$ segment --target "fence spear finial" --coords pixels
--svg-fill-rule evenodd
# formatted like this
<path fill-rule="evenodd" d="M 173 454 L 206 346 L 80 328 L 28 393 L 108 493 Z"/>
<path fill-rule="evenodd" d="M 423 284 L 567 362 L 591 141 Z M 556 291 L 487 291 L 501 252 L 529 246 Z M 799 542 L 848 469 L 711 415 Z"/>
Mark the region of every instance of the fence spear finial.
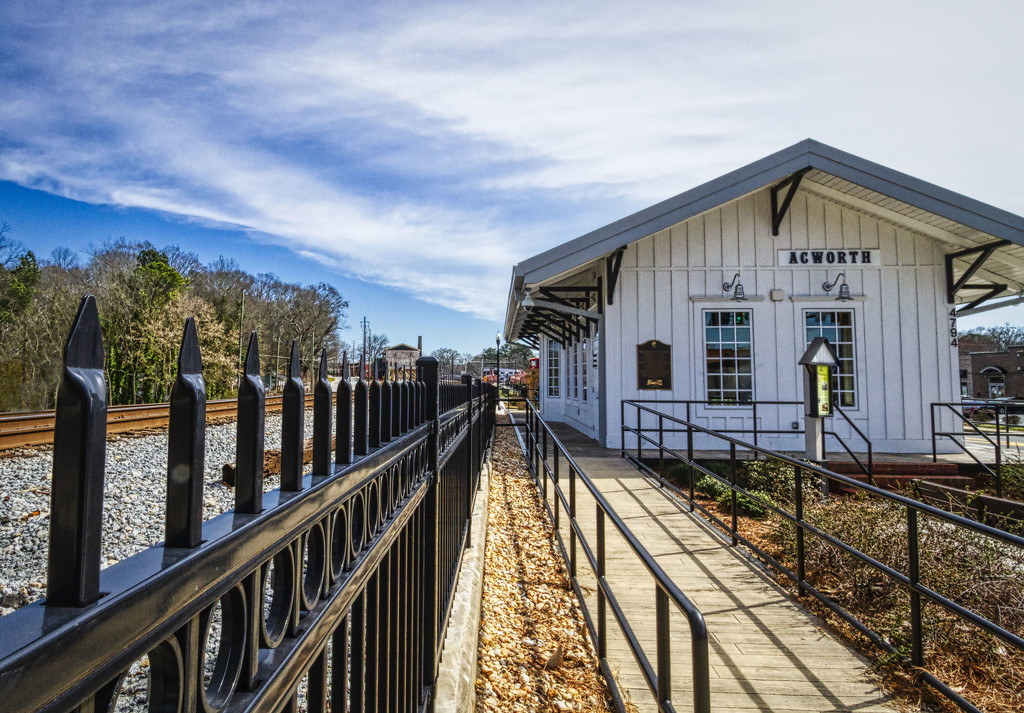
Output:
<path fill-rule="evenodd" d="M 64 367 L 58 391 L 55 418 L 48 570 L 47 604 L 53 606 L 83 606 L 100 598 L 99 587 L 107 409 L 102 335 L 95 298 L 89 294 L 82 299 L 64 347 Z"/>
<path fill-rule="evenodd" d="M 166 547 L 197 547 L 201 542 L 203 495 L 203 481 L 205 458 L 205 421 L 206 403 L 205 384 L 202 377 L 202 361 L 194 319 L 190 317 L 186 321 L 178 358 L 178 373 L 171 391 L 169 410 L 165 543 Z"/>
<path fill-rule="evenodd" d="M 253 330 L 250 337 L 243 376 L 240 383 L 238 395 L 238 412 L 236 446 L 236 476 L 235 511 L 240 514 L 256 514 L 263 510 L 263 476 L 265 441 L 265 393 L 260 371 L 257 333 Z"/>

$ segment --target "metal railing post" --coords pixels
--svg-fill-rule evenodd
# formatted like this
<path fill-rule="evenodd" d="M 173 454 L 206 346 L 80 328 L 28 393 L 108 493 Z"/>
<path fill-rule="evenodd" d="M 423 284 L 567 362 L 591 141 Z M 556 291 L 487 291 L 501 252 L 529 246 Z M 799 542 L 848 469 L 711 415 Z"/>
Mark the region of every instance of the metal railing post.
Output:
<path fill-rule="evenodd" d="M 570 462 L 569 467 L 569 511 L 570 521 L 575 523 L 576 519 L 576 474 L 575 469 Z M 570 531 L 570 569 L 571 575 L 574 581 L 577 577 L 576 535 L 574 530 Z"/>
<path fill-rule="evenodd" d="M 51 511 L 46 605 L 83 607 L 99 599 L 99 588 L 107 412 L 106 391 L 103 373 L 104 355 L 100 325 L 95 299 L 89 294 L 81 302 L 64 348 L 64 366 L 57 397 L 54 434 L 53 469 L 50 504 Z"/>
<path fill-rule="evenodd" d="M 937 461 L 937 449 L 936 432 L 937 428 L 936 423 L 935 403 L 931 403 L 930 408 L 931 434 L 932 449 L 933 463 Z"/>
<path fill-rule="evenodd" d="M 186 322 L 178 358 L 178 373 L 171 392 L 169 408 L 167 482 L 165 530 L 165 547 L 198 547 L 202 539 L 203 480 L 205 461 L 205 427 L 206 397 L 199 346 L 194 319 L 190 317 Z"/>
<path fill-rule="evenodd" d="M 625 400 L 620 400 L 620 435 L 621 439 L 620 444 L 620 457 L 625 458 L 626 454 L 625 446 L 626 426 L 624 414 L 625 406 Z"/>
<path fill-rule="evenodd" d="M 805 560 L 803 518 L 803 468 L 794 465 L 795 477 L 795 501 L 796 549 L 798 584 L 798 595 L 803 597 L 806 592 L 805 587 Z"/>
<path fill-rule="evenodd" d="M 380 448 L 381 444 L 381 414 L 382 392 L 380 383 L 376 378 L 368 384 L 368 431 L 367 435 L 369 448 L 376 449 Z"/>
<path fill-rule="evenodd" d="M 663 709 L 671 701 L 671 662 L 669 616 L 669 602 L 666 592 L 656 582 L 655 586 L 656 602 L 656 634 L 657 696 L 659 703 L 659 708 Z"/>
<path fill-rule="evenodd" d="M 465 507 L 467 530 L 467 544 L 472 538 L 472 503 L 475 490 L 472 486 L 473 484 L 474 471 L 480 466 L 475 451 L 476 439 L 474 435 L 474 431 L 479 431 L 479 424 L 474 430 L 473 421 L 474 417 L 473 388 L 473 380 L 470 374 L 462 374 L 461 381 L 464 388 L 467 407 L 467 426 L 468 432 L 465 438 L 465 446 L 467 453 L 464 476 L 465 480 Z"/>
<path fill-rule="evenodd" d="M 758 445 L 758 413 L 757 415 L 758 406 L 756 401 L 752 402 L 753 418 L 753 444 L 756 448 Z M 758 453 L 755 449 L 754 454 L 755 461 L 758 457 Z"/>
<path fill-rule="evenodd" d="M 659 439 L 658 443 L 659 459 L 659 486 L 663 488 L 664 484 L 664 416 L 659 413 L 658 416 L 658 423 Z"/>
<path fill-rule="evenodd" d="M 235 511 L 240 514 L 256 514 L 263 510 L 263 485 L 265 422 L 265 393 L 260 371 L 257 333 L 252 331 L 250 338 L 238 395 L 236 440 Z"/>
<path fill-rule="evenodd" d="M 606 572 L 605 523 L 605 514 L 599 502 L 594 505 L 596 509 L 597 567 L 597 654 L 599 659 L 607 659 L 607 623 L 606 600 L 602 582 L 605 578 Z"/>
<path fill-rule="evenodd" d="M 548 495 L 547 458 L 548 460 L 548 428 L 544 427 L 542 433 L 542 442 L 540 460 L 540 469 L 537 474 L 541 481 L 542 491 L 542 496 L 546 502 Z"/>
<path fill-rule="evenodd" d="M 313 475 L 329 475 L 331 463 L 331 439 L 333 404 L 333 394 L 328 380 L 327 357 L 326 347 L 321 352 L 318 375 L 314 388 L 313 423 L 313 438 L 312 471 Z"/>
<path fill-rule="evenodd" d="M 731 504 L 732 516 L 731 521 L 732 545 L 737 547 L 738 543 L 737 533 L 738 525 L 737 500 L 737 467 L 736 444 L 730 441 L 730 475 L 731 497 Z"/>
<path fill-rule="evenodd" d="M 366 456 L 369 451 L 368 429 L 369 423 L 368 400 L 368 386 L 363 378 L 359 378 L 356 383 L 353 395 L 353 412 L 354 416 L 353 427 L 353 453 L 357 456 Z"/>
<path fill-rule="evenodd" d="M 289 364 L 289 374 L 283 389 L 281 433 L 281 490 L 287 492 L 296 492 L 301 490 L 302 480 L 304 440 L 305 386 L 302 380 L 297 340 L 293 340 Z"/>
<path fill-rule="evenodd" d="M 425 616 L 421 656 L 423 666 L 422 677 L 429 691 L 429 709 L 433 711 L 433 704 L 438 658 L 439 613 L 438 606 L 438 529 L 439 525 L 438 510 L 438 459 L 438 432 L 439 400 L 438 375 L 439 365 L 435 357 L 421 357 L 417 362 L 417 367 L 421 372 L 425 386 L 425 417 L 431 424 L 427 450 L 428 468 L 430 481 L 423 505 L 425 516 L 423 538 L 420 543 L 419 558 L 423 568 L 423 588 L 421 592 Z"/>
<path fill-rule="evenodd" d="M 918 525 L 917 510 L 912 507 L 907 508 L 908 525 L 909 569 L 911 617 L 912 643 L 911 662 L 913 666 L 918 667 L 923 666 L 923 649 L 922 626 L 921 596 L 915 589 L 919 584 L 920 569 L 919 556 Z"/>
<path fill-rule="evenodd" d="M 336 424 L 335 457 L 336 466 L 351 464 L 353 459 L 352 450 L 352 431 L 353 397 L 352 388 L 349 379 L 349 370 L 347 356 L 343 360 L 343 377 L 339 382 L 336 394 Z"/>

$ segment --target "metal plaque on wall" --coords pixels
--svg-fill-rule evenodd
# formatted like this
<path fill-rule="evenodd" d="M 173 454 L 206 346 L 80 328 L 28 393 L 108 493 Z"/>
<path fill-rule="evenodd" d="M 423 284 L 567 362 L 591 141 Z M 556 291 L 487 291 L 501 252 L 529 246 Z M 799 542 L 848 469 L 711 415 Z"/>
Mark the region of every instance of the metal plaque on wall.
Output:
<path fill-rule="evenodd" d="M 638 390 L 672 390 L 671 371 L 671 345 L 654 340 L 637 345 L 637 360 Z"/>

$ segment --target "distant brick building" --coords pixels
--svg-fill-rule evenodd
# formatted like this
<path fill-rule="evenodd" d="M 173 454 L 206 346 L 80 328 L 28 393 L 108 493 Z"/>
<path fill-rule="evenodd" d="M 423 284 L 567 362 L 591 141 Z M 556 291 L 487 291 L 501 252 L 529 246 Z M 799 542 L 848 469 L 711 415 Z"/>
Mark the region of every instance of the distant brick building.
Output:
<path fill-rule="evenodd" d="M 394 370 L 400 373 L 404 368 L 410 373 L 414 373 L 416 361 L 421 355 L 421 349 L 402 343 L 386 348 L 385 351 L 385 360 L 389 370 Z"/>
<path fill-rule="evenodd" d="M 971 342 L 965 338 L 959 344 L 959 362 L 962 397 L 988 399 L 1007 397 L 1024 398 L 1024 344 L 1010 345 L 1005 351 L 985 350 L 973 351 L 974 348 L 988 346 Z"/>

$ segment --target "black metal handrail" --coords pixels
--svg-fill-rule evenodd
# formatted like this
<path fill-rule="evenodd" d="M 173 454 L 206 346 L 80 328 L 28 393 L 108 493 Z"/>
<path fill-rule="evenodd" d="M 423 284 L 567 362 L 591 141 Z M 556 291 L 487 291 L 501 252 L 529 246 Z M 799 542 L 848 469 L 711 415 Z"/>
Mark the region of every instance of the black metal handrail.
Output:
<path fill-rule="evenodd" d="M 264 398 L 255 332 L 251 338 L 239 395 L 234 510 L 202 522 L 206 401 L 197 338 L 192 321 L 187 322 L 172 399 L 169 431 L 166 542 L 100 571 L 106 406 L 99 318 L 93 298 L 83 300 L 67 343 L 56 417 L 47 598 L 0 618 L 0 684 L 4 710 L 20 712 L 110 711 L 132 663 L 148 654 L 149 710 L 182 712 L 296 711 L 300 682 L 307 681 L 307 711 L 326 713 L 329 696 L 334 710 L 430 710 L 457 569 L 469 534 L 469 507 L 493 424 L 494 390 L 470 382 L 448 392 L 448 413 L 441 413 L 436 359 L 419 359 L 415 381 L 341 383 L 336 401 L 326 378 L 326 353 L 322 354 L 319 379 L 314 383 L 312 475 L 302 473 L 304 394 L 294 348 L 283 399 L 281 488 L 263 493 Z M 220 647 L 208 647 L 211 623 L 220 610 Z"/>
<path fill-rule="evenodd" d="M 526 403 L 525 439 L 517 426 L 515 432 L 538 487 L 542 490 L 544 505 L 554 525 L 555 535 L 562 554 L 568 563 L 571 583 L 583 610 L 590 635 L 596 646 L 601 668 L 613 693 L 613 698 L 619 710 L 624 712 L 626 708 L 607 658 L 607 607 L 611 608 L 615 623 L 619 626 L 650 690 L 657 697 L 659 709 L 666 713 L 676 710 L 671 698 L 671 656 L 669 644 L 669 602 L 685 616 L 690 629 L 693 683 L 693 710 L 697 713 L 710 713 L 710 675 L 707 628 L 702 614 L 656 562 L 573 458 L 533 405 L 524 399 L 508 399 L 504 402 Z M 656 661 L 653 667 L 606 578 L 605 560 L 606 554 L 605 520 L 610 521 L 653 579 L 655 587 Z M 576 511 L 577 479 L 583 485 L 596 502 L 596 543 L 591 545 L 577 520 Z M 580 588 L 577 572 L 577 541 L 597 581 L 597 614 L 591 612 Z M 560 515 L 563 510 L 568 518 L 571 532 L 568 550 L 559 529 Z M 563 461 L 568 470 L 568 496 L 563 490 L 560 474 Z M 553 510 L 548 501 L 548 482 L 553 487 L 555 496 Z"/>
<path fill-rule="evenodd" d="M 919 548 L 917 520 L 919 513 L 936 518 L 950 525 L 992 538 L 1004 544 L 1024 550 L 1024 538 L 785 455 L 656 411 L 641 403 L 627 402 L 636 409 L 638 423 L 641 412 L 647 412 L 720 440 L 730 447 L 730 476 L 728 480 L 695 462 L 691 455 L 664 446 L 637 428 L 622 424 L 623 443 L 628 432 L 657 449 L 661 453 L 688 465 L 689 493 L 664 480 L 662 475 L 624 449 L 624 457 L 643 473 L 687 501 L 691 510 L 696 509 L 728 533 L 733 547 L 742 542 L 772 567 L 797 584 L 800 595 L 808 593 L 856 629 L 881 649 L 914 670 L 916 675 L 965 710 L 974 711 L 978 709 L 924 667 L 923 645 L 922 598 L 944 608 L 963 620 L 980 628 L 1020 651 L 1024 651 L 1024 638 L 956 603 L 920 582 Z M 808 583 L 805 570 L 804 547 L 805 532 L 817 537 L 872 567 L 908 590 L 911 604 L 911 655 L 907 658 L 891 644 L 827 595 Z M 804 474 L 817 476 L 822 493 L 827 493 L 830 479 L 869 496 L 901 505 L 907 513 L 909 573 L 903 574 L 814 526 L 803 519 Z M 741 534 L 737 526 L 737 498 L 741 494 L 793 524 L 796 528 L 797 572 L 791 569 Z M 795 512 L 791 512 L 737 484 L 737 452 L 739 448 L 794 467 L 795 478 Z M 694 493 L 694 472 L 713 478 L 731 491 L 732 521 L 727 524 L 695 500 Z"/>
<path fill-rule="evenodd" d="M 867 451 L 867 464 L 865 465 L 861 460 L 839 435 L 832 431 L 823 431 L 823 452 L 824 450 L 824 436 L 829 435 L 833 437 L 843 448 L 851 458 L 867 476 L 870 483 L 874 485 L 873 447 L 870 440 L 845 412 L 837 405 L 833 405 L 834 411 L 842 417 L 853 431 L 865 442 Z"/>
<path fill-rule="evenodd" d="M 1006 407 L 1005 403 L 999 403 L 989 406 L 991 402 L 981 401 L 965 401 L 960 403 L 950 402 L 934 402 L 930 404 L 933 462 L 937 462 L 937 442 L 939 437 L 947 438 L 964 453 L 973 459 L 975 463 L 986 471 L 995 483 L 997 496 L 1002 497 L 1002 454 L 1000 426 L 997 411 L 996 415 L 996 429 L 995 440 L 980 429 L 975 421 L 969 418 L 964 409 L 970 407 L 980 407 L 985 408 Z M 966 442 L 962 443 L 956 439 L 965 437 L 965 432 L 945 431 L 938 431 L 937 409 L 939 413 L 949 412 L 959 419 L 962 427 L 968 429 L 985 440 L 994 450 L 994 469 L 982 461 L 977 454 L 967 447 Z M 1009 447 L 1009 430 L 1007 430 L 1007 447 Z"/>
<path fill-rule="evenodd" d="M 720 433 L 745 434 L 752 434 L 754 446 L 759 444 L 759 435 L 781 435 L 790 436 L 803 434 L 803 430 L 764 429 L 758 428 L 758 408 L 766 406 L 785 406 L 804 407 L 803 401 L 773 400 L 758 400 L 743 402 L 721 402 L 706 400 L 671 400 L 633 399 L 620 402 L 620 423 L 624 422 L 624 411 L 626 403 L 635 404 L 656 404 L 660 406 L 685 405 L 686 411 L 685 422 L 692 421 L 692 406 L 706 406 L 714 408 L 752 408 L 752 429 L 721 429 Z M 868 463 L 864 463 L 846 442 L 844 438 L 834 431 L 824 431 L 822 435 L 822 452 L 827 452 L 825 436 L 831 436 L 873 482 L 873 447 L 871 441 L 844 411 L 836 405 L 834 409 L 865 443 Z M 662 433 L 688 433 L 689 442 L 688 449 L 692 453 L 692 432 L 687 429 L 664 428 L 662 423 L 658 430 Z M 625 457 L 624 444 L 622 455 Z"/>

